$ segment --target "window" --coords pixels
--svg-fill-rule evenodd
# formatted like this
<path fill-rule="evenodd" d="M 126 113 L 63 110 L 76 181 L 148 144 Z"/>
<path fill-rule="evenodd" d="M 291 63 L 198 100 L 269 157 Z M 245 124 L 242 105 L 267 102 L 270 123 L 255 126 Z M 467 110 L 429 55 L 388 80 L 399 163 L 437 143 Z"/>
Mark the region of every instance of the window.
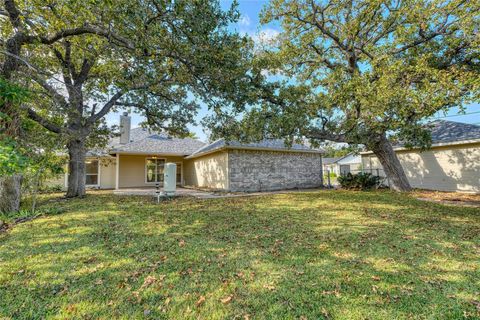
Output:
<path fill-rule="evenodd" d="M 151 158 L 147 158 L 146 161 L 146 182 L 148 183 L 152 183 L 163 182 L 164 178 L 164 168 L 165 160 L 163 159 Z"/>
<path fill-rule="evenodd" d="M 85 163 L 86 183 L 86 185 L 98 185 L 99 177 L 99 161 L 97 160 L 87 160 Z"/>
<path fill-rule="evenodd" d="M 176 183 L 178 184 L 182 184 L 182 166 L 181 168 L 182 164 L 181 163 L 177 163 L 176 166 Z"/>

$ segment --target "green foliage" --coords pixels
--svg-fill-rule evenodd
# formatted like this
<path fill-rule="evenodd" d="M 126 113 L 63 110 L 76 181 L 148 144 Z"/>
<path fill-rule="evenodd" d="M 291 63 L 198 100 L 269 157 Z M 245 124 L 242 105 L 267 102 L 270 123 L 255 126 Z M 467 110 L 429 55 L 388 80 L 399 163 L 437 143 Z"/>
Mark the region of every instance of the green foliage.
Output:
<path fill-rule="evenodd" d="M 12 103 L 18 106 L 21 103 L 26 101 L 30 95 L 27 90 L 4 79 L 0 77 L 0 110 L 3 110 L 3 106 L 8 102 Z M 0 120 L 8 120 L 4 118 L 8 116 L 0 111 Z"/>
<path fill-rule="evenodd" d="M 18 143 L 10 137 L 6 135 L 2 128 L 0 131 L 0 176 L 7 176 L 22 172 L 29 165 L 29 158 L 26 156 Z M 28 92 L 24 89 L 5 80 L 0 77 L 0 110 L 3 110 L 7 103 L 11 104 L 10 108 L 18 108 L 19 104 L 26 101 L 28 97 Z M 12 121 L 7 114 L 0 111 L 0 124 L 5 122 Z"/>
<path fill-rule="evenodd" d="M 340 175 L 337 179 L 340 184 L 342 188 L 346 189 L 363 190 L 367 190 L 379 187 L 381 178 L 373 175 L 369 173 L 361 172 L 357 174 L 348 173 L 345 175 Z"/>
<path fill-rule="evenodd" d="M 79 136 L 88 143 L 88 147 L 103 146 L 113 130 L 103 120 L 104 114 L 96 115 L 118 92 L 122 93 L 106 111 L 134 110 L 146 118 L 145 126 L 182 136 L 188 134 L 187 124 L 193 123 L 201 100 L 212 108 L 225 99 L 217 84 L 225 80 L 226 73 L 234 75 L 244 41 L 239 35 L 230 31 L 229 25 L 240 17 L 235 4 L 223 11 L 219 1 L 166 1 L 119 0 L 110 2 L 100 1 L 59 1 L 46 8 L 43 1 L 32 1 L 28 6 L 22 2 L 17 3 L 19 11 L 26 14 L 22 24 L 32 35 L 43 37 L 65 29 L 75 30 L 84 26 L 94 26 L 102 32 L 90 32 L 71 36 L 48 45 L 39 43 L 29 45 L 29 64 L 35 66 L 33 70 L 22 64 L 18 72 L 24 80 L 28 80 L 36 93 L 35 102 L 31 106 L 39 115 L 58 128 L 63 137 L 69 139 Z M 12 37 L 15 31 L 8 19 L 1 19 L 0 24 L 4 39 Z M 80 123 L 83 127 L 73 134 L 72 127 L 78 127 Z M 62 97 L 62 90 L 68 94 L 68 100 Z M 48 81 L 54 82 L 56 86 L 49 85 Z M 86 101 L 93 101 L 95 106 Z"/>
<path fill-rule="evenodd" d="M 23 172 L 28 166 L 30 162 L 28 158 L 24 155 L 19 152 L 17 148 L 17 143 L 14 141 L 5 139 L 0 141 L 0 176 L 7 176 Z"/>
<path fill-rule="evenodd" d="M 330 157 L 334 158 L 341 157 L 348 155 L 350 153 L 359 151 L 359 148 L 355 146 L 349 145 L 338 146 L 333 144 L 324 144 L 326 145 L 322 145 L 322 147 L 325 151 L 326 152 L 322 155 L 325 157 Z"/>
<path fill-rule="evenodd" d="M 14 226 L 4 234 L 0 233 L 0 310 L 2 317 L 16 319 L 66 318 L 71 319 L 282 319 L 477 319 L 479 315 L 476 305 L 480 289 L 478 247 L 480 222 L 477 208 L 450 206 L 417 200 L 411 195 L 379 191 L 361 192 L 339 190 L 294 193 L 249 197 L 198 200 L 188 197 L 158 204 L 152 199 L 144 197 L 123 197 L 99 192 L 91 193 L 84 199 L 66 200 L 59 195 L 41 196 L 39 212 L 49 209 L 64 210 L 62 214 L 43 217 Z"/>
<path fill-rule="evenodd" d="M 41 181 L 59 173 L 63 172 L 63 166 L 64 160 L 56 155 L 58 148 L 58 140 L 39 125 L 33 121 L 27 119 L 21 111 L 20 104 L 31 102 L 32 93 L 23 88 L 3 79 L 0 78 L 0 108 L 9 103 L 9 107 L 19 109 L 17 115 L 21 116 L 20 123 L 20 135 L 14 140 L 11 136 L 0 131 L 0 176 L 6 176 L 16 174 L 22 174 L 23 177 L 22 182 L 24 187 L 28 189 L 32 189 L 32 180 Z M 0 113 L 1 118 L 0 121 L 12 121 L 6 113 Z"/>

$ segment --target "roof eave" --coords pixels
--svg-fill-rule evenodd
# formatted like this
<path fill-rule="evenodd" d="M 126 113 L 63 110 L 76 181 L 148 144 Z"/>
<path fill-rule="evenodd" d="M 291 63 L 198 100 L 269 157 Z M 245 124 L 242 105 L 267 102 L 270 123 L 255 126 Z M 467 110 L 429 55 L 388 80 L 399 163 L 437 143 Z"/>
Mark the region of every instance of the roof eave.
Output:
<path fill-rule="evenodd" d="M 286 152 L 303 153 L 311 153 L 322 154 L 326 152 L 322 150 L 306 149 L 302 150 L 296 149 L 274 148 L 249 147 L 245 146 L 223 146 L 223 147 L 198 153 L 199 154 L 193 154 L 186 157 L 186 159 L 190 159 L 199 157 L 207 155 L 213 153 L 225 150 L 242 150 L 263 151 Z"/>
<path fill-rule="evenodd" d="M 474 139 L 464 140 L 445 142 L 435 143 L 431 145 L 431 148 L 447 146 L 458 145 L 471 144 L 480 143 L 480 138 L 478 139 Z M 417 150 L 421 149 L 417 147 L 411 148 L 401 147 L 392 148 L 396 151 L 415 150 Z M 372 154 L 374 152 L 372 151 L 367 151 L 363 152 L 360 152 L 360 155 Z"/>
<path fill-rule="evenodd" d="M 166 156 L 177 156 L 184 157 L 188 155 L 189 154 L 181 153 L 169 153 L 155 152 L 135 151 L 129 151 L 115 150 L 111 150 L 108 152 L 111 156 L 111 154 L 118 154 L 123 155 L 121 154 L 128 155 L 147 155 Z"/>

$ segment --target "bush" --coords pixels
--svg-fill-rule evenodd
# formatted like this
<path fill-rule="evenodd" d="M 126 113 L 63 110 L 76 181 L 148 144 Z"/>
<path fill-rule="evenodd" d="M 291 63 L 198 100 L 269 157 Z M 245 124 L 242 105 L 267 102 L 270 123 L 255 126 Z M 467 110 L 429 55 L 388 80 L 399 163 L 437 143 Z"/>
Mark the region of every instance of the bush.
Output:
<path fill-rule="evenodd" d="M 378 187 L 380 184 L 380 177 L 371 175 L 370 173 L 365 173 L 361 172 L 357 174 L 353 174 L 349 173 L 345 175 L 338 176 L 338 181 L 343 189 L 355 189 L 366 190 Z"/>

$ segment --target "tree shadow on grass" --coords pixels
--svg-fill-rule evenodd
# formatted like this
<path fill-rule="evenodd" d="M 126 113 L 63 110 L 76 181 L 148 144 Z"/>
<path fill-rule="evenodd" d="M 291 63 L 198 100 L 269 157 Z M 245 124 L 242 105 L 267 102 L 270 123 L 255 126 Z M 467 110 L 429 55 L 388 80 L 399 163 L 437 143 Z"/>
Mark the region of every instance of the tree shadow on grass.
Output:
<path fill-rule="evenodd" d="M 464 313 L 475 316 L 475 306 L 470 302 L 479 290 L 478 275 L 478 229 L 478 211 L 452 208 L 413 200 L 406 196 L 382 192 L 360 193 L 323 191 L 318 193 L 301 193 L 261 197 L 205 200 L 181 199 L 158 205 L 142 197 L 114 197 L 103 195 L 62 203 L 68 214 L 45 218 L 20 226 L 0 239 L 0 292 L 2 296 L 0 316 L 19 318 L 38 318 L 47 316 L 93 318 L 231 318 L 248 316 L 252 318 L 390 318 L 463 317 Z"/>

